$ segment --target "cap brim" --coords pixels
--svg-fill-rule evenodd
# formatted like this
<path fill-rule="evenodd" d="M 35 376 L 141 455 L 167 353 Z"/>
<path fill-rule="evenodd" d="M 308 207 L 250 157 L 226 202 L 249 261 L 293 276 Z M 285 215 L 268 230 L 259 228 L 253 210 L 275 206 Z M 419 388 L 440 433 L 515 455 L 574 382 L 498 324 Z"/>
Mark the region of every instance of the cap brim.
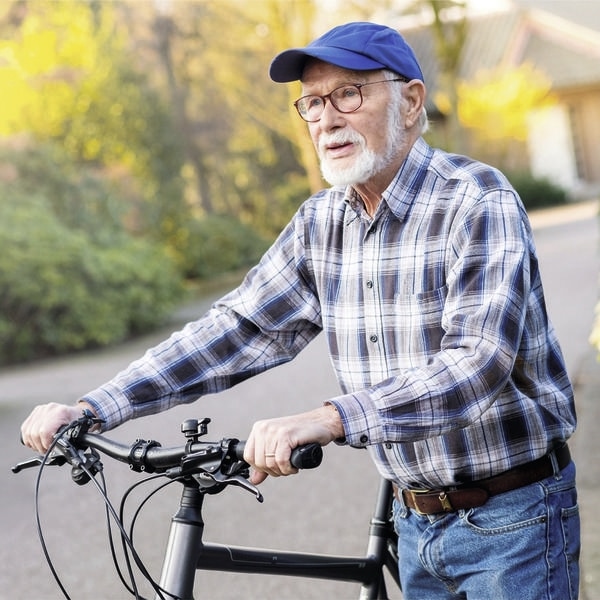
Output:
<path fill-rule="evenodd" d="M 279 83 L 283 83 L 300 80 L 308 58 L 315 58 L 345 69 L 361 71 L 385 68 L 384 65 L 365 56 L 345 49 L 326 47 L 309 47 L 311 48 L 291 49 L 283 52 L 276 56 L 271 63 L 269 73 L 272 80 Z"/>

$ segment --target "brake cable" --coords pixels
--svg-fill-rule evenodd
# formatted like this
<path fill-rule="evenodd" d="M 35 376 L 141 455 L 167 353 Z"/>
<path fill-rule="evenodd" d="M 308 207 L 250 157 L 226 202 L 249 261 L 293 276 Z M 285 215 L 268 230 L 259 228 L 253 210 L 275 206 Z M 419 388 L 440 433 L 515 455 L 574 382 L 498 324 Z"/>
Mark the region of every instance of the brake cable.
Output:
<path fill-rule="evenodd" d="M 41 460 L 35 482 L 34 501 L 37 532 L 44 556 L 56 583 L 66 600 L 72 600 L 55 568 L 46 543 L 40 516 L 40 495 L 41 477 L 47 465 L 68 462 L 72 465 L 72 479 L 81 486 L 91 480 L 104 501 L 109 539 L 114 564 L 121 581 L 130 594 L 134 595 L 137 600 L 145 600 L 139 593 L 129 556 L 130 552 L 137 567 L 161 600 L 167 600 L 164 594 L 171 598 L 178 600 L 160 587 L 148 572 L 122 522 L 107 494 L 106 482 L 102 470 L 102 465 L 96 452 L 92 450 L 89 455 L 77 449 L 65 438 L 66 434 L 71 433 L 83 424 L 80 418 L 61 428 L 55 437 Z M 111 519 L 115 523 L 120 532 L 131 585 L 127 584 L 118 564 L 112 534 Z M 136 518 L 141 508 L 153 494 L 174 481 L 174 479 L 160 486 L 144 499 L 136 512 Z M 126 493 L 126 497 L 135 487 L 160 476 L 152 476 L 131 486 Z M 55 451 L 60 452 L 64 458 L 56 455 Z M 99 473 L 101 484 L 95 478 Z"/>

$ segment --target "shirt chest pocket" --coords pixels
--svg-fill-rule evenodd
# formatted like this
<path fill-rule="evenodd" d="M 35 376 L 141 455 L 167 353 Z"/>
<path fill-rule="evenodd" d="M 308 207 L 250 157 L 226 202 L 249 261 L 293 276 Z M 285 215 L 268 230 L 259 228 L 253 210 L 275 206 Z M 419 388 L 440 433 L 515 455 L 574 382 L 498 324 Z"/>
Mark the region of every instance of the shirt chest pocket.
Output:
<path fill-rule="evenodd" d="M 439 350 L 444 332 L 442 324 L 445 303 L 447 295 L 447 285 L 435 289 L 417 293 L 405 293 L 399 292 L 394 295 L 389 317 L 394 329 L 394 337 L 399 355 L 405 355 L 410 362 L 416 366 L 423 363 L 423 359 L 428 357 Z"/>

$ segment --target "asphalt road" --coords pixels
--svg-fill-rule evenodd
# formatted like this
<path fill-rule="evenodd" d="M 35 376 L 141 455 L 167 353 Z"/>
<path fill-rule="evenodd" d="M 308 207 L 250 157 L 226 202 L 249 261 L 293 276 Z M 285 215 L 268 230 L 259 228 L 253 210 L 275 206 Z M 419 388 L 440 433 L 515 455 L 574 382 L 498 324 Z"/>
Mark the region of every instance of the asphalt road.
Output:
<path fill-rule="evenodd" d="M 378 478 L 364 451 L 329 446 L 321 468 L 289 478 L 267 481 L 262 487 L 265 503 L 259 505 L 251 495 L 233 487 L 221 495 L 208 498 L 205 504 L 206 540 L 217 542 L 339 554 L 361 555 L 365 550 L 370 515 Z M 35 474 L 32 470 L 15 476 L 9 467 L 29 454 L 18 442 L 18 425 L 35 404 L 49 400 L 69 402 L 104 381 L 169 332 L 165 330 L 116 348 L 0 371 L 0 497 L 1 501 L 0 596 L 17 600 L 49 600 L 62 597 L 45 562 L 37 536 L 33 500 Z M 128 423 L 111 433 L 125 443 L 140 437 L 154 439 L 171 446 L 180 441 L 179 425 L 186 417 L 211 417 L 209 435 L 216 440 L 226 436 L 245 437 L 254 419 L 305 410 L 338 393 L 322 339 L 318 339 L 297 360 L 225 393 L 163 414 Z M 598 290 L 598 234 L 595 202 L 532 215 L 550 315 L 561 339 L 571 376 L 576 383 L 590 371 L 590 349 L 588 342 Z M 128 598 L 114 574 L 108 548 L 101 502 L 92 486 L 75 487 L 65 469 L 47 470 L 41 485 L 40 519 L 52 559 L 71 598 L 88 600 Z M 356 597 L 356 585 L 282 578 L 202 573 L 196 589 L 197 598 L 224 599 L 339 599 Z M 140 518 L 134 539 L 150 569 L 158 570 L 169 520 L 177 505 L 176 492 L 167 492 L 151 502 Z M 112 501 L 118 501 L 119 491 L 139 478 L 122 466 L 104 463 Z M 574 437 L 575 454 L 581 453 L 580 472 L 586 473 L 593 460 L 586 455 L 595 433 L 588 422 Z M 178 313 L 178 320 L 189 318 L 206 308 L 207 302 Z M 584 573 L 591 590 L 596 582 L 595 572 Z"/>

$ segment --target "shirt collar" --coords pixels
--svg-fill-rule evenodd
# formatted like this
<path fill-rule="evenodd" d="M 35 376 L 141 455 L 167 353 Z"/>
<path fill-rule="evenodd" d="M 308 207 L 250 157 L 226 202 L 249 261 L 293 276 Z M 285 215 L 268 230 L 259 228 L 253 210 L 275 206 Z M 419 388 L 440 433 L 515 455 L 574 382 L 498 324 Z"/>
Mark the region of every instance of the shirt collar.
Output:
<path fill-rule="evenodd" d="M 396 174 L 382 195 L 382 203 L 386 203 L 392 213 L 400 220 L 404 219 L 421 187 L 421 183 L 425 177 L 434 152 L 421 136 L 416 141 Z M 347 186 L 344 193 L 344 200 L 352 210 L 354 214 L 350 221 L 362 215 L 364 208 L 358 195 L 351 186 Z M 379 207 L 375 216 L 381 211 Z"/>
<path fill-rule="evenodd" d="M 382 195 L 382 201 L 386 202 L 391 212 L 400 220 L 404 219 L 415 198 L 421 189 L 421 185 L 427 173 L 433 155 L 433 151 L 421 136 L 413 145 L 408 155 L 393 179 Z"/>

